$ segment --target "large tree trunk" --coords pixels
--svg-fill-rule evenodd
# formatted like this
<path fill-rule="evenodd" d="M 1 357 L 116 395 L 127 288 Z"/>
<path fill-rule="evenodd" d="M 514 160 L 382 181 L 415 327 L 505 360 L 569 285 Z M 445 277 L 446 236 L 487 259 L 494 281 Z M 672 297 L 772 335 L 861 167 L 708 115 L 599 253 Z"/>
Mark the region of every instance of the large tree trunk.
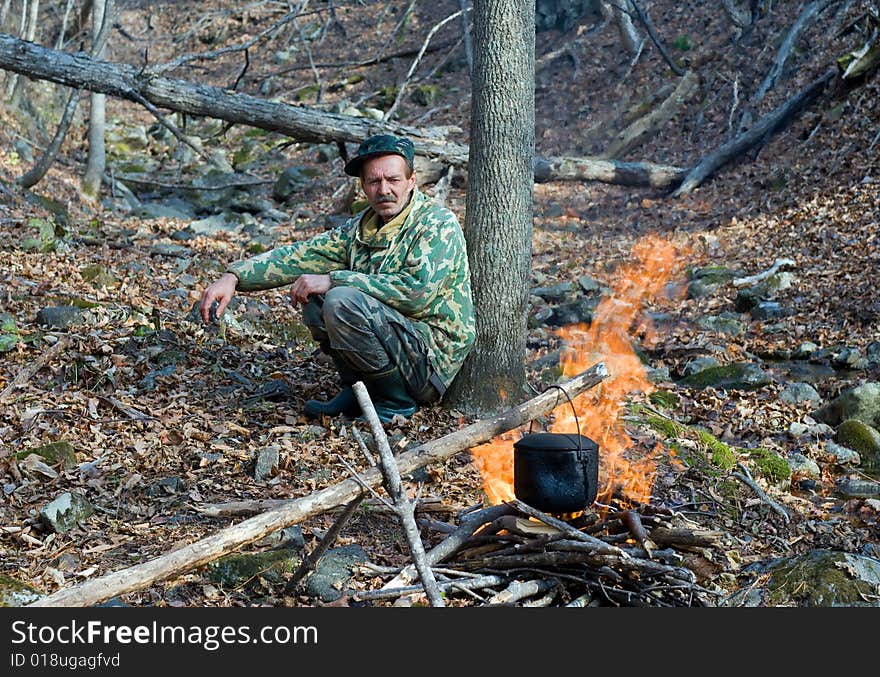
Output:
<path fill-rule="evenodd" d="M 534 1 L 477 0 L 474 4 L 474 62 L 469 179 L 465 225 L 475 305 L 477 334 L 475 344 L 447 399 L 461 410 L 486 413 L 522 399 L 525 382 L 528 289 L 531 263 L 534 133 Z"/>
<path fill-rule="evenodd" d="M 87 197 L 95 200 L 99 199 L 101 185 L 106 166 L 105 135 L 105 94 L 92 92 L 90 98 L 90 113 L 88 135 L 88 156 L 86 170 L 83 177 L 81 186 L 83 194 Z M 114 5 L 113 0 L 94 0 L 93 13 L 93 40 L 97 42 L 103 23 L 113 21 Z M 102 59 L 104 54 L 104 45 L 99 45 L 100 51 L 95 54 L 95 58 Z"/>
<path fill-rule="evenodd" d="M 373 134 L 392 133 L 411 137 L 419 154 L 462 169 L 468 168 L 468 146 L 433 137 L 423 129 L 392 123 L 386 123 L 272 101 L 215 87 L 164 78 L 128 65 L 97 61 L 84 54 L 53 50 L 0 33 L 0 68 L 71 87 L 103 93 L 138 103 L 148 102 L 157 107 L 198 116 L 207 116 L 281 133 L 303 142 L 330 143 L 342 142 L 359 143 Z M 638 187 L 671 188 L 677 185 L 686 172 L 680 168 L 645 162 L 627 163 L 605 161 L 592 158 L 534 157 L 542 181 L 599 181 Z"/>

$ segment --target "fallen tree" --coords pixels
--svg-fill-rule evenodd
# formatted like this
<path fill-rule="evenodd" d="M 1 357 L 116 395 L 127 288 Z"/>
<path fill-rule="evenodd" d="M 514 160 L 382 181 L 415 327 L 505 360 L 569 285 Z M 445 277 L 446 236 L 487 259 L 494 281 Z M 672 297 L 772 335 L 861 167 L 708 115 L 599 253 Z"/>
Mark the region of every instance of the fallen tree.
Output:
<path fill-rule="evenodd" d="M 70 607 L 91 606 L 120 595 L 142 589 L 156 582 L 168 579 L 205 564 L 269 534 L 350 502 L 361 494 L 365 486 L 378 487 L 383 479 L 379 468 L 372 467 L 352 478 L 288 502 L 196 542 L 181 547 L 149 561 L 86 581 L 70 588 L 60 590 L 29 605 Z M 602 381 L 608 374 L 604 363 L 599 363 L 583 373 L 497 416 L 479 421 L 464 428 L 400 454 L 396 459 L 399 471 L 403 475 L 492 439 L 502 433 L 516 428 L 557 407 Z"/>
<path fill-rule="evenodd" d="M 50 49 L 0 33 L 0 68 L 38 79 L 125 99 L 142 105 L 146 102 L 153 106 L 197 116 L 205 116 L 280 133 L 304 142 L 325 143 L 357 143 L 374 134 L 390 133 L 408 136 L 415 142 L 421 154 L 455 167 L 467 169 L 469 147 L 433 136 L 425 130 L 409 126 L 334 113 L 304 106 L 294 106 L 224 89 L 161 76 L 129 65 L 96 60 L 83 53 L 72 53 Z M 647 162 L 626 163 L 590 158 L 547 158 L 535 157 L 536 176 L 542 181 L 597 181 L 636 187 L 673 188 L 682 178 L 686 170 Z"/>

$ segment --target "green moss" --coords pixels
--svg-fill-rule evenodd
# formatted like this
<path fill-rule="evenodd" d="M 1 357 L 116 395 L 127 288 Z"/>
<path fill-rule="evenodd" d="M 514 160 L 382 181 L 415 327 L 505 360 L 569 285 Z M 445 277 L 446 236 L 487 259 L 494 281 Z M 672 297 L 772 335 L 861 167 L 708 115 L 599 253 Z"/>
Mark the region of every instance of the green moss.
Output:
<path fill-rule="evenodd" d="M 281 582 L 283 573 L 291 573 L 299 565 L 300 559 L 297 553 L 292 549 L 280 549 L 257 553 L 235 554 L 224 557 L 208 565 L 209 578 L 214 583 L 229 586 L 237 586 L 242 585 L 259 576 L 276 583 Z"/>
<path fill-rule="evenodd" d="M 658 416 L 648 416 L 646 422 L 654 431 L 662 435 L 666 438 L 673 438 L 681 436 L 684 428 L 676 422 L 670 419 Z"/>
<path fill-rule="evenodd" d="M 791 478 L 791 469 L 787 462 L 780 455 L 766 448 L 755 448 L 748 451 L 749 456 L 752 463 L 756 470 L 771 482 L 776 483 L 784 482 Z"/>
<path fill-rule="evenodd" d="M 43 595 L 30 586 L 16 579 L 0 574 L 0 607 L 19 607 L 27 605 L 38 599 Z"/>
<path fill-rule="evenodd" d="M 649 396 L 649 401 L 656 406 L 668 409 L 676 408 L 680 402 L 679 396 L 674 392 L 662 390 L 652 392 Z"/>
<path fill-rule="evenodd" d="M 736 456 L 732 448 L 719 440 L 709 432 L 701 429 L 698 433 L 699 440 L 707 447 L 707 454 L 713 465 L 724 470 L 728 470 L 734 467 L 736 463 Z"/>
<path fill-rule="evenodd" d="M 76 457 L 75 452 L 71 444 L 65 440 L 61 440 L 37 447 L 26 449 L 15 454 L 16 460 L 22 460 L 31 454 L 36 454 L 43 458 L 50 465 L 54 465 L 58 463 L 63 463 L 63 468 L 68 469 L 76 465 Z"/>

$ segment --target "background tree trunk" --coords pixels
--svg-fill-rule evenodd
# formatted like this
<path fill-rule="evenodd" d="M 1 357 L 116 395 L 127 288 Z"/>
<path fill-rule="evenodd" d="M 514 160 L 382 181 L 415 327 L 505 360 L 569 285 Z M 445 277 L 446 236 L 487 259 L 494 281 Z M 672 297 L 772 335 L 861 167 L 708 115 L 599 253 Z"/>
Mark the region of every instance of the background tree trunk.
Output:
<path fill-rule="evenodd" d="M 472 413 L 489 412 L 521 399 L 525 385 L 526 321 L 531 259 L 533 201 L 535 6 L 533 0 L 475 0 L 474 5 L 474 71 L 472 81 L 472 128 L 469 155 L 469 188 L 467 196 L 465 226 L 476 311 L 476 343 L 448 397 L 449 404 Z"/>
<path fill-rule="evenodd" d="M 88 156 L 86 170 L 82 180 L 81 188 L 84 195 L 88 198 L 97 200 L 100 194 L 100 189 L 106 166 L 105 137 L 105 94 L 92 92 L 90 96 L 90 112 L 88 136 Z M 94 0 L 92 17 L 93 39 L 96 45 L 104 22 L 113 22 L 114 0 Z M 97 59 L 104 59 L 105 45 L 100 45 L 98 53 L 93 56 Z"/>
<path fill-rule="evenodd" d="M 21 34 L 24 40 L 31 42 L 35 42 L 39 11 L 39 0 L 30 0 L 30 2 L 24 1 L 22 7 L 22 30 Z M 20 77 L 12 76 L 7 84 L 7 96 L 10 108 L 15 108 L 20 100 L 26 80 Z"/>

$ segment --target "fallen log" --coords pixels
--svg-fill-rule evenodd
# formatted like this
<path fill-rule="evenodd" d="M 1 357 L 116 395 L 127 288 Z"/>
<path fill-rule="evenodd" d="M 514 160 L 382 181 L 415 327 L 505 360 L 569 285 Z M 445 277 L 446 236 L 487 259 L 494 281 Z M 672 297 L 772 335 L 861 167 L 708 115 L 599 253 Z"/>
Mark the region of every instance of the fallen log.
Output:
<path fill-rule="evenodd" d="M 273 532 L 298 523 L 309 517 L 326 512 L 351 501 L 362 492 L 361 484 L 356 479 L 347 479 L 224 529 L 212 535 L 164 554 L 152 560 L 85 581 L 70 588 L 60 590 L 36 601 L 28 606 L 56 606 L 73 607 L 94 605 L 119 595 L 138 590 L 208 563 L 227 553 L 253 542 Z M 492 439 L 502 433 L 514 429 L 555 408 L 567 404 L 568 400 L 601 382 L 609 375 L 604 363 L 599 363 L 579 375 L 501 414 L 474 423 L 462 429 L 404 452 L 397 457 L 399 472 L 406 474 Z M 380 469 L 373 467 L 364 471 L 359 478 L 373 488 L 379 486 L 383 480 Z"/>
<path fill-rule="evenodd" d="M 141 104 L 146 101 L 155 106 L 192 115 L 211 117 L 284 134 L 300 141 L 319 143 L 359 143 L 373 134 L 390 133 L 411 137 L 420 154 L 461 169 L 467 169 L 469 151 L 468 146 L 432 136 L 423 129 L 404 125 L 333 113 L 304 106 L 294 106 L 224 89 L 161 76 L 132 66 L 93 59 L 82 53 L 72 53 L 50 49 L 0 33 L 0 68 L 62 85 L 106 94 Z M 671 188 L 685 175 L 685 169 L 650 163 L 625 163 L 589 158 L 534 158 L 536 181 L 597 181 L 635 187 Z"/>
<path fill-rule="evenodd" d="M 698 187 L 710 176 L 723 166 L 759 143 L 766 137 L 778 131 L 784 126 L 803 108 L 819 95 L 825 87 L 836 76 L 837 68 L 831 68 L 805 88 L 758 121 L 753 127 L 722 146 L 699 162 L 687 175 L 673 194 L 674 198 L 688 194 Z"/>

